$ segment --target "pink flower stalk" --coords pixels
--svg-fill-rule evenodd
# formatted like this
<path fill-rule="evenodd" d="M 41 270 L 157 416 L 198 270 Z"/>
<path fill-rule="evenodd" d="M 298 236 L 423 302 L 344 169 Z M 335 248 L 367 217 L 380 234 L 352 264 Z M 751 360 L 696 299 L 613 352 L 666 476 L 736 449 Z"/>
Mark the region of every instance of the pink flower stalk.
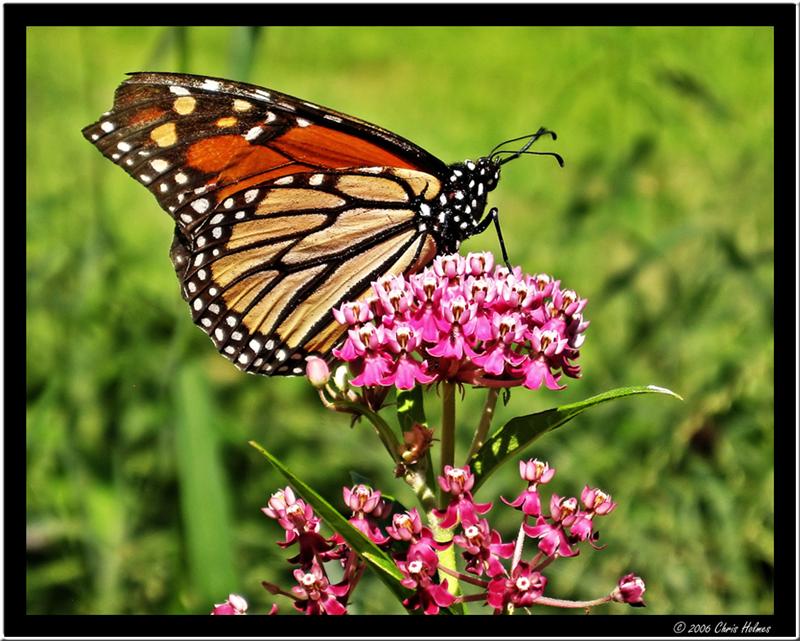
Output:
<path fill-rule="evenodd" d="M 346 607 L 336 598 L 346 596 L 350 587 L 347 581 L 334 586 L 330 583 L 318 565 L 313 565 L 308 573 L 299 569 L 292 572 L 299 585 L 290 588 L 295 597 L 294 607 L 299 611 L 304 612 L 308 615 L 317 614 L 339 615 L 346 614 Z"/>
<path fill-rule="evenodd" d="M 644 581 L 637 575 L 630 573 L 619 579 L 617 587 L 610 595 L 614 601 L 627 603 L 635 607 L 646 607 L 642 597 L 646 589 Z"/>
<path fill-rule="evenodd" d="M 211 614 L 214 615 L 245 615 L 248 608 L 248 602 L 242 597 L 235 594 L 230 594 L 226 602 L 219 604 L 215 604 Z"/>
<path fill-rule="evenodd" d="M 487 595 L 487 603 L 494 608 L 496 613 L 501 613 L 510 603 L 516 607 L 525 607 L 531 605 L 543 594 L 547 580 L 541 573 L 532 570 L 531 565 L 526 562 L 522 561 L 512 570 L 510 577 L 497 577 L 489 583 Z"/>
<path fill-rule="evenodd" d="M 373 284 L 371 295 L 364 300 L 346 303 L 333 311 L 336 320 L 349 328 L 345 340 L 332 354 L 350 364 L 355 373 L 354 386 L 394 386 L 407 390 L 418 384 L 446 381 L 497 387 L 524 386 L 534 390 L 544 385 L 551 389 L 562 389 L 559 380 L 562 374 L 573 378 L 580 377 L 580 367 L 575 364 L 588 324 L 582 314 L 587 302 L 571 289 L 561 289 L 560 282 L 544 274 L 527 275 L 517 266 L 512 272 L 503 266 L 495 266 L 492 253 L 441 256 L 420 273 L 408 276 L 386 275 Z"/>

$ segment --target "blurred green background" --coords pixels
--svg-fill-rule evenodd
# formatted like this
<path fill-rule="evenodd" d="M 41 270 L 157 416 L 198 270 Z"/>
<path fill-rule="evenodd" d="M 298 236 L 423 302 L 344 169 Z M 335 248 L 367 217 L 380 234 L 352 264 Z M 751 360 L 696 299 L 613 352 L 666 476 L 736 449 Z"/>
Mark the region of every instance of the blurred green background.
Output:
<path fill-rule="evenodd" d="M 551 159 L 526 157 L 508 165 L 490 203 L 499 207 L 511 260 L 533 273 L 545 270 L 590 300 L 585 315 L 592 323 L 580 361 L 585 375 L 561 392 L 516 390 L 495 423 L 629 384 L 658 384 L 682 394 L 684 404 L 664 397 L 637 397 L 593 409 L 524 453 L 547 460 L 559 471 L 548 489 L 573 496 L 587 483 L 608 490 L 620 506 L 599 525 L 607 550 L 559 561 L 548 570 L 550 596 L 585 600 L 605 593 L 629 570 L 646 578 L 648 613 L 771 613 L 773 606 L 773 33 L 761 28 L 30 28 L 27 40 L 27 605 L 29 613 L 204 613 L 234 590 L 249 599 L 252 612 L 265 612 L 274 599 L 259 586 L 262 579 L 292 585 L 285 555 L 274 543 L 283 532 L 258 511 L 281 480 L 246 442 L 257 439 L 337 505 L 353 471 L 412 506 L 413 495 L 393 477 L 385 453 L 370 429 L 324 409 L 304 379 L 252 378 L 235 369 L 192 324 L 168 257 L 173 225 L 148 193 L 89 146 L 79 131 L 110 107 L 114 89 L 129 70 L 185 71 L 254 82 L 361 117 L 406 136 L 449 163 L 487 153 L 496 143 L 548 125 L 560 138 L 540 144 L 565 156 L 563 171 Z M 367 574 L 350 610 L 356 613 L 401 612 L 386 589 Z M 468 390 L 459 411 L 458 461 L 463 458 L 484 393 Z M 484 485 L 478 500 L 516 496 L 520 484 L 514 464 Z M 497 503 L 492 521 L 509 538 L 517 531 L 517 513 Z M 462 249 L 499 251 L 491 229 Z M 427 408 L 435 426 L 439 405 L 430 394 Z M 603 606 L 597 613 L 632 613 L 630 608 Z"/>

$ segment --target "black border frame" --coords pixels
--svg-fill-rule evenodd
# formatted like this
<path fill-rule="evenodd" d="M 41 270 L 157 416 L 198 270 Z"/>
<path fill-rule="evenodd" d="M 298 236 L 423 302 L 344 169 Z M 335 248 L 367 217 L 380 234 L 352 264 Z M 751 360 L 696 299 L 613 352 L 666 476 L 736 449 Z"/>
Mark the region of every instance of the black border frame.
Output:
<path fill-rule="evenodd" d="M 16 309 L 25 308 L 24 287 L 19 281 L 25 250 L 21 239 L 21 216 L 4 216 L 5 309 L 13 313 L 5 314 L 5 445 L 4 636 L 12 637 L 177 636 L 184 637 L 357 638 L 364 637 L 417 638 L 434 635 L 456 638 L 509 638 L 578 636 L 605 637 L 680 637 L 676 624 L 715 624 L 720 621 L 741 627 L 747 622 L 770 627 L 769 635 L 724 636 L 729 638 L 798 637 L 796 507 L 797 432 L 782 419 L 775 455 L 775 547 L 780 559 L 775 568 L 775 611 L 773 615 L 654 615 L 630 616 L 600 615 L 503 619 L 503 628 L 483 616 L 455 620 L 448 617 L 430 617 L 421 628 L 410 618 L 393 616 L 306 618 L 301 628 L 284 628 L 297 618 L 239 617 L 234 627 L 226 617 L 193 616 L 65 615 L 28 615 L 20 579 L 25 576 L 25 500 L 18 462 L 24 446 L 22 411 L 15 388 L 23 379 L 17 372 L 17 360 L 11 358 L 7 347 L 24 342 L 25 325 Z M 776 234 L 775 257 L 776 289 L 781 292 L 774 324 L 784 358 L 774 364 L 782 368 L 775 380 L 776 407 L 790 408 L 797 389 L 796 369 L 786 366 L 787 354 L 796 354 L 797 318 L 786 308 L 797 294 L 796 252 L 797 230 L 797 103 L 797 6 L 793 3 L 775 4 L 503 4 L 427 5 L 424 11 L 407 11 L 411 4 L 304 4 L 300 12 L 291 4 L 269 4 L 270 23 L 284 25 L 352 25 L 391 24 L 400 16 L 411 23 L 423 16 L 430 25 L 490 23 L 497 26 L 521 24 L 587 26 L 769 26 L 774 29 L 775 65 L 775 212 L 780 212 L 781 234 Z M 253 4 L 148 4 L 4 4 L 5 89 L 5 212 L 23 212 L 25 172 L 17 150 L 25 148 L 24 104 L 18 87 L 25 87 L 26 26 L 125 25 L 142 18 L 141 6 L 161 25 L 184 25 L 188 16 L 196 24 L 237 25 L 256 14 Z"/>

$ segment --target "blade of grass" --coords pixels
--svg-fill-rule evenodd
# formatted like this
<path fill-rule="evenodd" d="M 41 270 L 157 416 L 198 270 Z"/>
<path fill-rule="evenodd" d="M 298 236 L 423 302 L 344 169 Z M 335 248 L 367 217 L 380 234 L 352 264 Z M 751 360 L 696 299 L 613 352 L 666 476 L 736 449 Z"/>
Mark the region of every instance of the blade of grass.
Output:
<path fill-rule="evenodd" d="M 190 570 L 199 597 L 208 600 L 223 596 L 238 588 L 234 564 L 230 512 L 230 497 L 221 461 L 214 427 L 215 411 L 209 399 L 213 396 L 206 380 L 196 368 L 187 367 L 180 372 L 177 388 L 177 401 L 176 450 L 182 517 L 184 524 Z"/>

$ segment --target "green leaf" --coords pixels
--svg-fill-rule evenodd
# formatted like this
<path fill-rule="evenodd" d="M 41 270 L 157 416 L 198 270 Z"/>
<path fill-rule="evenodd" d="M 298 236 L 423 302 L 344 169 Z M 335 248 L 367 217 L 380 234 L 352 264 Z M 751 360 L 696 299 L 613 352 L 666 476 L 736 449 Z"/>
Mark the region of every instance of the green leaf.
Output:
<path fill-rule="evenodd" d="M 612 400 L 634 395 L 647 394 L 665 394 L 683 401 L 679 395 L 665 388 L 652 385 L 617 388 L 575 403 L 512 419 L 497 430 L 468 462 L 476 478 L 475 486 L 476 490 L 505 460 L 518 453 L 544 434 L 560 427 L 590 407 Z"/>
<path fill-rule="evenodd" d="M 408 431 L 414 423 L 419 423 L 427 426 L 425 414 L 423 395 L 421 386 L 416 386 L 410 390 L 406 391 L 397 390 L 397 415 L 402 431 Z"/>
<path fill-rule="evenodd" d="M 391 558 L 356 528 L 328 502 L 286 468 L 280 461 L 264 448 L 254 441 L 250 441 L 250 445 L 260 452 L 287 480 L 302 497 L 307 501 L 332 529 L 339 533 L 356 552 L 374 569 L 381 580 L 394 594 L 401 601 L 411 593 L 399 583 L 404 576 Z"/>

